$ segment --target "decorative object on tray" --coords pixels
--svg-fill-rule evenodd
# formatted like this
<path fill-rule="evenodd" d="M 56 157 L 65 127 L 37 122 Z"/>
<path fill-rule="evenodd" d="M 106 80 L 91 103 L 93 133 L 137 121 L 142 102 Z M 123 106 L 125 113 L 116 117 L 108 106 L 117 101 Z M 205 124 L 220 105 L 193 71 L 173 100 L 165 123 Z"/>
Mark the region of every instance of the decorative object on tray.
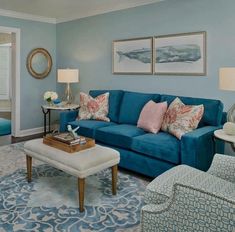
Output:
<path fill-rule="evenodd" d="M 58 97 L 57 93 L 52 91 L 48 91 L 44 93 L 44 100 L 47 101 L 48 105 L 50 106 L 54 104 L 53 101 L 55 101 Z"/>
<path fill-rule="evenodd" d="M 153 38 L 151 37 L 146 37 L 144 38 L 136 38 L 132 39 L 120 40 L 113 41 L 113 73 L 116 74 L 152 74 L 152 44 Z"/>
<path fill-rule="evenodd" d="M 174 75 L 206 75 L 206 32 L 193 32 L 193 33 L 171 34 L 173 35 L 156 36 L 154 39 L 154 69 L 155 74 Z"/>
<path fill-rule="evenodd" d="M 80 105 L 79 116 L 79 120 L 85 120 L 92 119 L 96 120 L 105 121 L 109 122 L 111 120 L 106 116 L 108 115 L 109 107 L 109 92 L 102 94 L 94 98 L 89 95 L 85 93 L 81 92 L 80 95 Z"/>
<path fill-rule="evenodd" d="M 203 115 L 204 111 L 204 107 L 201 103 L 201 105 L 185 105 L 177 96 L 174 101 L 170 104 L 166 113 L 164 117 L 163 123 L 161 129 L 164 131 L 168 132 L 173 135 L 179 139 L 186 133 L 187 133 L 196 129 Z"/>
<path fill-rule="evenodd" d="M 74 98 L 70 85 L 70 83 L 78 83 L 79 81 L 79 70 L 77 69 L 58 69 L 57 74 L 57 79 L 58 83 L 66 83 L 67 85 L 63 99 L 65 101 L 69 104 L 71 104 L 73 102 Z"/>
<path fill-rule="evenodd" d="M 95 146 L 95 140 L 90 138 L 80 136 L 79 138 L 74 140 L 74 138 L 68 133 L 61 133 L 61 134 L 53 136 L 49 135 L 44 137 L 43 139 L 43 143 L 50 146 L 69 153 L 72 153 L 84 150 Z"/>
<path fill-rule="evenodd" d="M 79 137 L 77 133 L 76 132 L 79 128 L 79 126 L 74 129 L 72 129 L 71 125 L 68 125 L 67 128 L 70 134 L 74 139 L 78 139 Z"/>
<path fill-rule="evenodd" d="M 223 129 L 225 133 L 225 134 L 230 135 L 235 135 L 235 123 L 229 122 L 228 122 L 223 125 Z"/>
<path fill-rule="evenodd" d="M 42 48 L 35 48 L 37 49 L 33 49 L 29 54 L 27 58 L 27 67 L 28 71 L 31 75 L 37 79 L 42 79 L 49 75 L 50 72 L 52 67 L 52 59 L 49 53 L 46 49 Z"/>
<path fill-rule="evenodd" d="M 223 68 L 220 68 L 219 73 L 219 87 L 221 90 L 234 91 L 235 91 L 235 68 L 227 67 Z M 231 108 L 228 110 L 227 115 L 227 121 L 231 122 L 235 122 L 235 104 L 233 104 Z"/>

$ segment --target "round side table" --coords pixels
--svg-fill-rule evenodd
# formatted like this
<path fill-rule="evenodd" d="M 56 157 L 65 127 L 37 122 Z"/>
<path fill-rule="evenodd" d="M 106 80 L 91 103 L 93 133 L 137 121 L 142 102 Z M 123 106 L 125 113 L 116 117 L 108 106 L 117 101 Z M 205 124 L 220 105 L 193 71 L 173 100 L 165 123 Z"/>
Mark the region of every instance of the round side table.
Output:
<path fill-rule="evenodd" d="M 234 152 L 235 150 L 235 136 L 233 135 L 227 135 L 224 131 L 223 129 L 219 129 L 219 130 L 214 131 L 214 134 L 215 138 L 222 140 L 226 142 L 230 143 L 233 150 Z"/>
<path fill-rule="evenodd" d="M 79 108 L 79 105 L 77 104 L 67 104 L 63 105 L 57 105 L 59 106 L 55 105 L 50 106 L 48 105 L 42 105 L 41 108 L 44 115 L 44 136 L 51 131 L 51 110 L 65 111 L 66 110 L 75 110 Z M 48 132 L 47 129 L 47 114 L 48 116 Z"/>

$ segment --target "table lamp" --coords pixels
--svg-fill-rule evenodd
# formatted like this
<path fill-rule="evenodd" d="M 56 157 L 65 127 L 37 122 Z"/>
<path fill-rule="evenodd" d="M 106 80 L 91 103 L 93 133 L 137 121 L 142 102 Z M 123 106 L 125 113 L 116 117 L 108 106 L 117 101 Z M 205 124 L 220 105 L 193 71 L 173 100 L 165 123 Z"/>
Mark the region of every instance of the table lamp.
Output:
<path fill-rule="evenodd" d="M 227 68 L 220 68 L 219 73 L 219 88 L 222 90 L 235 91 L 235 68 L 225 67 Z M 227 121 L 234 122 L 235 122 L 235 114 L 234 116 L 235 110 L 235 104 L 233 104 L 231 108 L 228 110 L 227 115 Z"/>
<path fill-rule="evenodd" d="M 57 74 L 57 79 L 58 83 L 66 83 L 67 85 L 65 90 L 65 94 L 62 100 L 67 102 L 67 104 L 71 104 L 73 102 L 74 98 L 72 94 L 71 87 L 70 88 L 70 83 L 78 83 L 79 81 L 79 70 L 77 69 L 58 69 Z"/>

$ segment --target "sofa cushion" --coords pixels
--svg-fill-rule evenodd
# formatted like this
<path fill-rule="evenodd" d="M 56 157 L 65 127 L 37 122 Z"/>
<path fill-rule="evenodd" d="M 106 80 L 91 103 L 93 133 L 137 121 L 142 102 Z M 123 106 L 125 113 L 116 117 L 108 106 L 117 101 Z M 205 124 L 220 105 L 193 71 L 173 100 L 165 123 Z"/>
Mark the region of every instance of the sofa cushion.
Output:
<path fill-rule="evenodd" d="M 167 110 L 166 114 L 165 114 L 161 129 L 164 131 L 169 133 L 173 135 L 179 139 L 185 134 L 192 131 L 197 128 L 200 121 L 203 115 L 204 110 L 204 106 L 202 104 L 200 105 L 186 105 L 177 97 L 170 105 Z"/>
<path fill-rule="evenodd" d="M 137 127 L 141 128 L 148 132 L 150 132 L 156 134 L 161 128 L 164 116 L 167 110 L 167 103 L 165 102 L 159 103 L 155 103 L 155 102 L 151 100 L 147 103 L 146 103 L 141 112 L 138 120 Z"/>
<path fill-rule="evenodd" d="M 88 93 L 93 97 L 96 97 L 101 94 L 103 94 L 107 92 L 109 92 L 109 109 L 108 118 L 110 118 L 110 120 L 114 122 L 118 122 L 118 118 L 119 114 L 120 106 L 123 95 L 123 91 L 121 90 L 92 90 Z"/>
<path fill-rule="evenodd" d="M 131 146 L 132 141 L 133 137 L 140 135 L 145 134 L 144 130 L 140 129 L 133 125 L 122 124 L 120 125 L 116 125 L 100 128 L 95 131 L 95 138 L 96 140 L 107 144 L 115 146 L 129 149 Z"/>
<path fill-rule="evenodd" d="M 160 95 L 156 94 L 140 93 L 134 92 L 130 92 L 126 91 L 128 92 L 124 92 L 120 109 L 119 119 L 119 123 L 129 124 L 133 124 L 136 125 L 140 114 L 142 109 L 147 102 L 151 100 L 158 102 L 160 99 Z"/>
<path fill-rule="evenodd" d="M 223 114 L 223 104 L 222 102 L 218 100 L 208 99 L 199 98 L 185 97 L 179 96 L 180 99 L 184 104 L 189 105 L 198 105 L 203 104 L 204 106 L 204 113 L 202 118 L 199 124 L 199 127 L 210 125 L 212 126 L 216 126 L 221 125 L 222 116 Z M 168 106 L 176 97 L 177 96 L 167 95 L 161 95 L 161 102 L 166 101 L 168 102 Z"/>
<path fill-rule="evenodd" d="M 98 96 L 94 98 L 86 93 L 80 92 L 80 106 L 78 119 L 83 120 L 88 120 L 90 119 L 104 121 L 108 122 L 111 120 L 106 116 L 108 115 L 109 103 L 109 93 L 107 92 Z"/>
<path fill-rule="evenodd" d="M 71 128 L 74 128 L 78 126 L 80 126 L 79 131 L 78 129 L 78 134 L 81 135 L 92 138 L 94 138 L 94 133 L 97 128 L 105 127 L 107 126 L 114 125 L 116 124 L 112 122 L 108 122 L 93 120 L 77 120 L 75 121 L 74 121 L 67 123 L 73 127 Z"/>
<path fill-rule="evenodd" d="M 132 142 L 131 149 L 135 151 L 149 156 L 155 158 L 170 162 L 175 164 L 179 164 L 180 162 L 180 141 L 175 137 L 167 133 L 163 132 L 158 132 L 160 133 L 154 134 L 150 133 L 135 137 Z"/>

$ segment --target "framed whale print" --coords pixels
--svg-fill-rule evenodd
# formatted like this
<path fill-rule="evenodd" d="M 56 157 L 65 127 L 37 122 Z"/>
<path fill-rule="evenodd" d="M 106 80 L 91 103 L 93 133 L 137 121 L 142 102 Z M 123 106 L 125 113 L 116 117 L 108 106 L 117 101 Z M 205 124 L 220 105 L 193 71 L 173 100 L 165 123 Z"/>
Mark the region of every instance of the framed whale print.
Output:
<path fill-rule="evenodd" d="M 140 38 L 121 40 L 117 40 L 113 41 L 113 54 L 112 70 L 113 74 L 152 74 L 153 72 L 153 37 L 143 37 L 145 38 Z"/>
<path fill-rule="evenodd" d="M 153 60 L 154 58 L 154 73 L 161 75 L 195 75 L 202 76 L 206 75 L 206 32 L 195 32 L 191 33 L 175 34 L 163 36 L 158 36 L 154 37 Z"/>

